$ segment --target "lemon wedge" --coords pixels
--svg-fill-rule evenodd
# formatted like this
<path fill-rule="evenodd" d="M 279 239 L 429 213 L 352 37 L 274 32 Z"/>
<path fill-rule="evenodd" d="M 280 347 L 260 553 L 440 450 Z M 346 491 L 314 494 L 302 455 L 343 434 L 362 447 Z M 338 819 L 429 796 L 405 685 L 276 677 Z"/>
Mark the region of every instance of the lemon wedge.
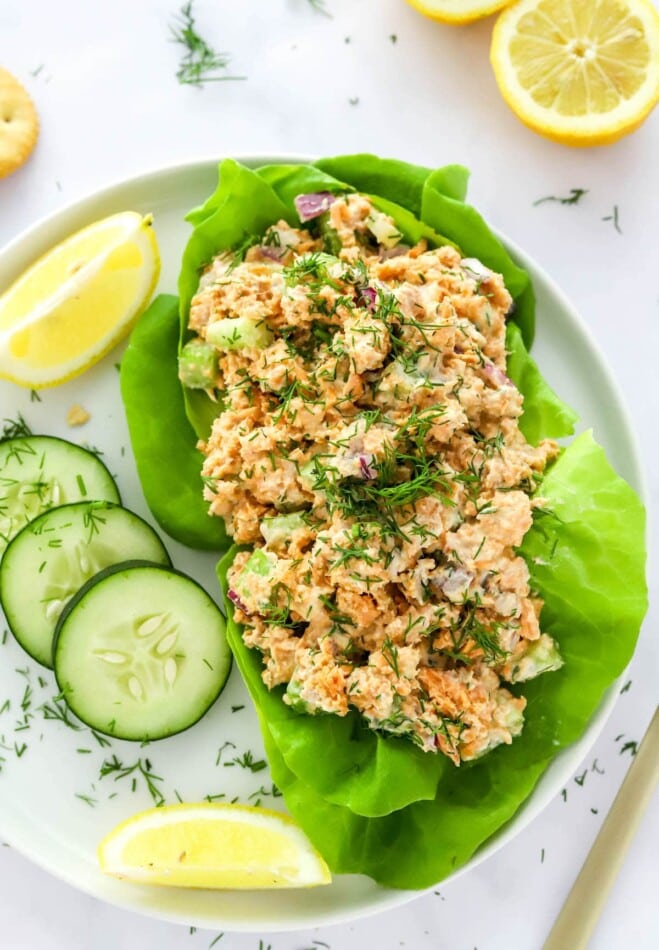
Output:
<path fill-rule="evenodd" d="M 426 16 L 441 22 L 458 25 L 466 24 L 485 17 L 500 10 L 511 2 L 511 0 L 407 0 L 413 7 Z"/>
<path fill-rule="evenodd" d="M 659 97 L 659 16 L 649 0 L 542 0 L 520 0 L 501 14 L 495 26 L 491 50 L 491 59 L 498 85 L 505 100 L 518 117 L 533 130 L 557 142 L 577 146 L 601 145 L 613 142 L 640 126 L 655 106 Z"/>
<path fill-rule="evenodd" d="M 135 212 L 123 212 L 101 220 L 76 233 L 49 251 L 26 271 L 0 298 L 0 376 L 34 389 L 57 384 L 77 375 L 95 363 L 127 333 L 148 302 L 159 277 L 160 259 L 151 216 L 143 217 Z"/>
<path fill-rule="evenodd" d="M 201 803 L 172 805 L 144 811 L 118 825 L 99 845 L 98 854 L 101 869 L 108 874 L 140 883 L 199 888 L 248 889 L 311 887 L 330 883 L 331 877 L 328 867 L 300 829 L 291 819 L 276 812 L 249 806 Z"/>

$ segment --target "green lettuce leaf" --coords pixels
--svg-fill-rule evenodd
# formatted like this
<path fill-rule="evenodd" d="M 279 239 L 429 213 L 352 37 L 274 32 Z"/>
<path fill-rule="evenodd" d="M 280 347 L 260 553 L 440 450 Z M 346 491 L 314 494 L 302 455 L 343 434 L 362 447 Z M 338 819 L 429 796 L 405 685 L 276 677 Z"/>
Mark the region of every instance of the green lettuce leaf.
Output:
<path fill-rule="evenodd" d="M 371 154 L 357 154 L 321 159 L 314 163 L 318 168 L 332 176 L 351 185 L 355 190 L 383 197 L 407 209 L 418 218 L 421 217 L 422 194 L 425 181 L 431 173 L 430 169 L 393 159 L 384 159 Z"/>
<path fill-rule="evenodd" d="M 170 295 L 159 295 L 141 316 L 133 331 L 121 362 L 120 383 L 132 446 L 143 491 L 150 510 L 162 528 L 172 537 L 190 547 L 219 551 L 227 548 L 227 536 L 221 520 L 208 515 L 208 506 L 202 496 L 201 466 L 204 458 L 197 450 L 195 434 L 186 416 L 182 391 L 178 378 L 177 358 L 179 333 L 178 298 Z"/>
<path fill-rule="evenodd" d="M 423 190 L 421 216 L 422 220 L 440 232 L 446 235 L 461 248 L 465 256 L 477 258 L 497 273 L 502 274 L 505 284 L 516 304 L 512 319 L 518 324 L 527 347 L 532 345 L 534 330 L 534 294 L 529 276 L 523 269 L 516 265 L 500 240 L 496 237 L 482 217 L 475 209 L 451 193 L 452 178 L 448 179 L 444 169 L 439 169 L 426 179 Z"/>
<path fill-rule="evenodd" d="M 524 397 L 524 410 L 519 422 L 520 429 L 530 443 L 536 445 L 544 438 L 560 438 L 573 434 L 578 415 L 572 408 L 562 401 L 545 380 L 525 347 L 520 328 L 510 321 L 507 326 L 506 338 L 507 360 L 507 373 Z"/>
<path fill-rule="evenodd" d="M 285 165 L 276 165 L 261 166 L 257 171 L 258 175 L 270 185 L 291 214 L 293 220 L 299 224 L 299 219 L 294 203 L 294 199 L 297 195 L 325 191 L 337 194 L 349 192 L 354 190 L 351 186 L 311 164 Z"/>
<path fill-rule="evenodd" d="M 458 769 L 447 763 L 439 775 L 434 800 L 419 800 L 391 814 L 369 818 L 336 801 L 343 782 L 345 761 L 339 763 L 332 797 L 319 790 L 313 772 L 319 761 L 330 758 L 318 732 L 318 743 L 307 733 L 309 761 L 293 761 L 287 755 L 289 742 L 294 742 L 299 720 L 273 722 L 270 702 L 281 702 L 260 680 L 258 654 L 255 665 L 235 623 L 228 623 L 229 641 L 256 704 L 274 780 L 284 795 L 289 810 L 336 873 L 366 873 L 388 887 L 425 888 L 453 872 L 516 813 L 557 751 L 580 736 L 608 688 L 630 660 L 648 602 L 644 574 L 645 551 L 643 506 L 631 488 L 613 472 L 602 450 L 587 432 L 574 440 L 547 474 L 538 492 L 547 500 L 521 547 L 535 586 L 545 601 L 541 619 L 543 628 L 558 640 L 566 666 L 513 689 L 528 698 L 523 735 L 512 743 Z M 224 575 L 233 553 L 229 552 L 218 571 Z M 320 720 L 309 717 L 312 727 Z"/>
<path fill-rule="evenodd" d="M 187 327 L 191 300 L 196 291 L 203 268 L 221 251 L 235 248 L 249 238 L 263 233 L 268 226 L 281 218 L 293 220 L 291 214 L 272 189 L 257 173 L 231 159 L 226 159 L 219 164 L 219 184 L 215 192 L 201 207 L 190 212 L 188 219 L 194 227 L 184 251 L 179 279 L 180 311 L 180 339 L 181 345 L 190 335 Z M 207 438 L 213 421 L 220 408 L 203 391 L 184 389 L 186 414 L 198 438 Z"/>

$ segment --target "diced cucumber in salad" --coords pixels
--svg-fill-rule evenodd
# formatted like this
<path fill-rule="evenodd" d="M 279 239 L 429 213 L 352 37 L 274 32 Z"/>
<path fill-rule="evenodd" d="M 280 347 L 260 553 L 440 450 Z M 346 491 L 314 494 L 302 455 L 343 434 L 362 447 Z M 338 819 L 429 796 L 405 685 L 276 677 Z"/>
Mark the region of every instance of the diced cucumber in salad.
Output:
<path fill-rule="evenodd" d="M 182 349 L 178 359 L 179 373 L 179 378 L 183 386 L 192 389 L 208 389 L 213 387 L 217 369 L 217 353 L 214 346 L 199 339 L 195 339 L 188 342 Z"/>
<path fill-rule="evenodd" d="M 284 543 L 297 530 L 305 526 L 304 515 L 301 511 L 287 514 L 263 519 L 260 526 L 261 534 L 265 541 L 268 547 L 276 547 Z"/>
<path fill-rule="evenodd" d="M 221 350 L 227 351 L 251 348 L 263 348 L 269 345 L 274 338 L 272 332 L 264 321 L 256 321 L 247 317 L 238 317 L 234 318 L 223 318 L 207 326 L 206 341 Z"/>
<path fill-rule="evenodd" d="M 222 615 L 210 596 L 194 581 L 172 568 L 167 550 L 154 530 L 141 518 L 119 505 L 119 492 L 108 470 L 93 453 L 59 438 L 26 435 L 0 443 L 0 529 L 0 602 L 14 636 L 23 649 L 44 666 L 53 667 L 62 696 L 76 715 L 93 728 L 120 738 L 142 741 L 163 738 L 188 728 L 207 712 L 224 687 L 232 664 Z"/>

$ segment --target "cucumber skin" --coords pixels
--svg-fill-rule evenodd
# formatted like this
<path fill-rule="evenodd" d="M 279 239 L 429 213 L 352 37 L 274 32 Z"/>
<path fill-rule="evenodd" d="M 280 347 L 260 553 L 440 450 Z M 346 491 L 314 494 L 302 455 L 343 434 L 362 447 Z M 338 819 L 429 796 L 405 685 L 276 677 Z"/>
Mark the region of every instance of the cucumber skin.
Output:
<path fill-rule="evenodd" d="M 72 507 L 82 505 L 93 505 L 95 501 L 81 501 L 53 507 L 47 509 L 31 521 L 26 523 L 22 529 L 11 539 L 0 560 L 0 607 L 4 608 L 3 587 L 3 579 L 4 575 L 2 566 L 11 546 L 21 535 L 25 531 L 29 529 L 33 530 L 36 524 L 55 510 L 59 511 Z M 12 624 L 12 616 L 5 611 L 5 617 L 8 627 L 16 641 L 27 655 L 43 667 L 43 663 L 24 645 L 22 637 L 18 636 Z M 142 518 L 130 509 L 124 509 L 148 527 L 160 541 L 164 552 L 168 560 L 168 565 L 158 565 L 164 568 L 173 570 L 170 554 L 153 528 Z M 119 503 L 102 501 L 96 503 L 102 508 L 123 508 Z M 90 579 L 93 580 L 113 567 L 112 565 Z M 54 660 L 55 634 L 54 634 L 52 655 Z M 79 591 L 70 599 L 69 604 L 78 596 Z M 156 567 L 157 562 L 138 562 L 151 564 Z M 88 580 L 83 587 L 90 585 Z M 65 607 L 61 616 L 67 611 Z M 46 666 L 45 669 L 54 669 Z"/>
<path fill-rule="evenodd" d="M 80 721 L 94 731 L 112 738 L 135 742 L 158 741 L 184 732 L 196 725 L 210 710 L 220 696 L 228 681 L 233 665 L 233 652 L 228 648 L 228 663 L 225 675 L 212 702 L 195 720 L 179 730 L 154 738 L 148 736 L 126 739 L 114 732 L 110 732 L 88 722 L 74 709 L 70 706 L 66 697 L 68 684 L 60 682 L 57 672 L 56 655 L 61 632 L 67 618 L 87 592 L 101 581 L 111 576 L 136 568 L 152 568 L 176 575 L 196 585 L 209 599 L 213 600 L 203 586 L 188 575 L 172 567 L 168 567 L 149 561 L 134 559 L 120 562 L 102 570 L 88 580 L 69 602 L 63 610 L 58 621 L 53 639 L 53 670 L 60 693 L 69 708 Z"/>

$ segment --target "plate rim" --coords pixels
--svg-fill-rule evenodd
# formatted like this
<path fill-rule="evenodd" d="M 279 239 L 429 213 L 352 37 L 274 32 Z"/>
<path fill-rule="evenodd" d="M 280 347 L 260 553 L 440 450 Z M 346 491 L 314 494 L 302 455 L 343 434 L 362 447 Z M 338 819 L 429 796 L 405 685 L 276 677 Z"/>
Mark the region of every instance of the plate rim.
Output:
<path fill-rule="evenodd" d="M 30 244 L 39 236 L 49 232 L 51 225 L 112 197 L 113 192 L 169 176 L 184 176 L 196 171 L 209 170 L 227 157 L 251 167 L 267 164 L 293 164 L 315 161 L 317 156 L 283 152 L 249 152 L 244 154 L 197 156 L 164 164 L 152 165 L 89 190 L 81 196 L 43 215 L 12 238 L 0 250 L 0 261 Z M 574 770 L 574 759 L 581 760 L 598 738 L 609 718 L 617 700 L 620 684 L 626 673 L 625 669 L 605 692 L 583 735 L 574 743 L 559 752 L 551 765 L 557 765 L 564 759 L 552 788 L 539 791 L 537 785 L 510 821 L 483 844 L 463 866 L 440 882 L 443 886 L 478 866 L 516 837 L 542 813 Z M 566 315 L 570 324 L 577 329 L 614 399 L 632 451 L 629 461 L 633 476 L 630 480 L 647 507 L 649 496 L 647 478 L 642 462 L 639 441 L 625 397 L 593 331 L 554 280 L 540 264 L 497 228 L 490 225 L 493 232 L 500 238 L 515 260 L 532 272 L 534 280 L 540 279 Z M 125 887 L 126 897 L 105 894 L 85 878 L 41 855 L 35 846 L 12 840 L 12 834 L 5 829 L 0 815 L 0 834 L 20 853 L 46 872 L 88 895 L 125 910 L 131 910 L 152 918 L 182 924 L 194 924 L 205 928 L 225 926 L 219 918 L 211 922 L 205 917 L 191 917 L 164 907 L 144 907 L 131 893 L 136 893 L 131 886 Z M 408 903 L 436 888 L 435 884 L 422 890 L 395 890 L 376 885 L 382 892 L 382 898 L 363 907 L 325 911 L 317 922 L 301 921 L 290 918 L 255 923 L 248 920 L 230 925 L 233 932 L 276 932 L 300 930 L 315 926 L 334 925 L 368 917 Z"/>

